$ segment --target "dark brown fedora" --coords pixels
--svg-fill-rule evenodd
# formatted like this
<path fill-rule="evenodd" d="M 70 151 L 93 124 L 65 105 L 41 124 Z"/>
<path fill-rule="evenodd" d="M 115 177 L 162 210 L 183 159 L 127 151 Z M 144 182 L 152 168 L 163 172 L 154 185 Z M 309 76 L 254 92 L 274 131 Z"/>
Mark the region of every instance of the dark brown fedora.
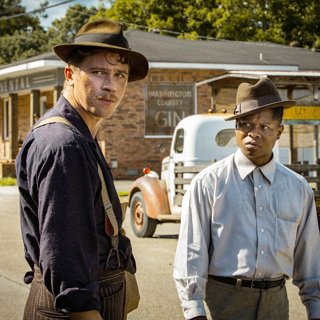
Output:
<path fill-rule="evenodd" d="M 287 108 L 292 106 L 296 104 L 296 101 L 292 100 L 282 100 L 280 96 L 276 87 L 270 79 L 266 78 L 261 78 L 257 83 L 253 85 L 248 83 L 241 83 L 238 88 L 237 92 L 236 101 L 236 106 L 234 110 L 234 115 L 224 120 L 231 120 L 235 119 L 256 113 L 264 110 L 282 106 L 282 107 Z"/>
<path fill-rule="evenodd" d="M 124 57 L 128 59 L 130 66 L 129 78 L 128 81 L 134 81 L 143 79 L 148 74 L 148 61 L 141 53 L 131 50 L 127 40 L 123 34 L 122 25 L 118 22 L 106 19 L 101 19 L 86 24 L 79 30 L 72 43 L 66 43 L 57 45 L 52 48 L 55 53 L 59 58 L 68 63 L 74 49 L 81 47 L 96 47 L 109 49 L 109 50 L 121 53 Z"/>

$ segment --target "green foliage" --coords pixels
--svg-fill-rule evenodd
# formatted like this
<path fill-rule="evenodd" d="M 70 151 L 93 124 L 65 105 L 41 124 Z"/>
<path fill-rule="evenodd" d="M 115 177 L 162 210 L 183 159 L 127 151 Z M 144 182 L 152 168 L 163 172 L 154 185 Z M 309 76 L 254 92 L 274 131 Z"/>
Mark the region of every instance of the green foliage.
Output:
<path fill-rule="evenodd" d="M 109 0 L 110 8 L 100 10 L 95 18 L 100 17 L 106 17 L 122 21 L 130 28 L 144 28 L 149 31 L 157 30 L 161 33 L 189 39 L 202 38 L 211 38 L 248 41 L 268 41 L 285 44 L 289 44 L 294 41 L 305 47 L 315 47 L 319 45 L 320 29 L 320 0 L 198 0 L 194 1 L 188 0 L 169 1 L 165 0 Z"/>
<path fill-rule="evenodd" d="M 48 49 L 46 45 L 47 41 L 46 34 L 43 28 L 41 27 L 39 17 L 26 14 L 25 8 L 20 5 L 21 0 L 5 0 L 0 2 L 0 53 L 0 64 L 5 64 L 19 60 L 31 57 L 44 52 Z"/>
<path fill-rule="evenodd" d="M 187 38 L 192 39 L 202 35 L 206 37 L 214 36 L 212 10 L 215 6 L 215 0 L 199 0 L 195 1 L 187 0 L 177 0 L 173 1 L 161 0 L 117 0 L 115 1 L 110 1 L 111 6 L 107 9 L 99 11 L 99 17 L 105 17 L 121 21 L 126 24 L 129 28 L 144 28 L 149 31 L 159 30 L 160 33 L 165 34 L 174 35 L 181 38 Z"/>
<path fill-rule="evenodd" d="M 72 41 L 77 32 L 84 24 L 88 22 L 90 17 L 97 14 L 97 9 L 93 7 L 88 8 L 79 4 L 69 7 L 66 14 L 63 18 L 53 20 L 52 25 L 48 30 L 48 40 L 49 38 L 48 46 L 48 50 L 54 45 L 61 43 L 70 42 Z"/>
<path fill-rule="evenodd" d="M 289 44 L 293 41 L 299 42 L 301 46 L 311 47 L 315 46 L 317 37 L 320 32 L 320 0 L 226 0 L 217 0 L 218 7 L 214 11 L 216 19 L 214 25 L 217 31 L 216 38 L 223 38 L 232 40 L 255 41 L 269 41 L 279 43 Z"/>
<path fill-rule="evenodd" d="M 0 179 L 0 186 L 15 186 L 16 184 L 16 178 L 8 177 L 6 178 L 4 178 Z"/>
<path fill-rule="evenodd" d="M 40 22 L 39 18 L 37 16 L 25 15 L 20 15 L 25 13 L 26 9 L 20 4 L 21 0 L 2 0 L 0 3 L 0 36 L 6 35 L 10 35 L 14 34 L 16 30 L 23 31 L 28 31 L 32 30 L 41 29 Z M 17 17 L 11 17 L 15 15 Z"/>
<path fill-rule="evenodd" d="M 47 52 L 47 41 L 48 43 L 46 33 L 39 29 L 32 32 L 30 31 L 20 31 L 16 30 L 12 35 L 5 35 L 0 38 L 0 45 L 1 51 L 0 60 L 0 64 L 6 64 L 24 59 L 35 56 L 41 53 Z"/>
<path fill-rule="evenodd" d="M 38 55 L 42 53 L 50 52 L 53 45 L 65 42 L 70 42 L 73 38 L 81 26 L 89 20 L 89 18 L 97 13 L 97 9 L 93 7 L 89 9 L 84 6 L 77 4 L 71 7 L 66 11 L 66 15 L 61 19 L 57 19 L 52 22 L 52 26 L 46 32 L 40 25 L 40 21 L 38 17 L 30 15 L 24 15 L 8 19 L 5 17 L 10 17 L 19 14 L 25 13 L 25 8 L 20 5 L 21 0 L 5 0 L 0 3 L 0 12 L 5 14 L 0 14 L 0 64 L 6 64 Z M 38 5 L 43 6 L 46 2 Z"/>

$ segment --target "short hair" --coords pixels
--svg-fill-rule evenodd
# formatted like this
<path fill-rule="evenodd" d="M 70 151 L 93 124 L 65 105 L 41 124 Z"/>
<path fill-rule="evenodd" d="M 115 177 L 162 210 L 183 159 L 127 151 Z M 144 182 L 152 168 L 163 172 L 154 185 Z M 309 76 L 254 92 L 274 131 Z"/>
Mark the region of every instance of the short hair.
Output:
<path fill-rule="evenodd" d="M 79 66 L 84 59 L 89 56 L 96 54 L 100 52 L 110 52 L 119 54 L 120 60 L 119 58 L 119 63 L 124 64 L 128 64 L 129 66 L 129 62 L 127 58 L 125 57 L 120 53 L 111 49 L 109 51 L 109 49 L 93 47 L 87 46 L 89 47 L 83 47 L 75 48 L 72 52 L 69 59 L 68 64 L 70 65 Z"/>
<path fill-rule="evenodd" d="M 275 120 L 279 120 L 278 121 L 281 125 L 281 123 L 283 119 L 284 109 L 281 105 L 280 107 L 273 108 L 272 110 L 273 114 L 272 118 Z"/>

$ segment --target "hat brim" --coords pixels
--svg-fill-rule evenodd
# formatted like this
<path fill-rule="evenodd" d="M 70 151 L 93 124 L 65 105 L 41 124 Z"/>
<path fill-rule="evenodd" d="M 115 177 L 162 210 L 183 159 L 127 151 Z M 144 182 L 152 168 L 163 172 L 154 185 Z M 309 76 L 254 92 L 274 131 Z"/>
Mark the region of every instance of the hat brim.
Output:
<path fill-rule="evenodd" d="M 81 47 L 95 47 L 108 49 L 117 52 L 121 53 L 124 57 L 128 59 L 130 65 L 130 69 L 128 81 L 130 82 L 134 81 L 141 80 L 146 77 L 149 67 L 147 59 L 143 55 L 138 52 L 129 49 L 123 48 L 118 47 L 120 46 L 114 46 L 106 44 L 89 42 L 82 42 L 84 43 L 68 44 L 55 45 L 52 49 L 57 56 L 62 60 L 67 63 L 68 63 L 71 55 L 74 49 Z"/>
<path fill-rule="evenodd" d="M 298 103 L 294 100 L 286 100 L 284 101 L 280 101 L 264 105 L 265 106 L 258 107 L 249 111 L 226 118 L 225 117 L 225 121 L 233 120 L 236 119 L 240 118 L 253 114 L 269 109 L 270 109 L 282 106 L 284 108 L 288 108 L 292 107 Z"/>

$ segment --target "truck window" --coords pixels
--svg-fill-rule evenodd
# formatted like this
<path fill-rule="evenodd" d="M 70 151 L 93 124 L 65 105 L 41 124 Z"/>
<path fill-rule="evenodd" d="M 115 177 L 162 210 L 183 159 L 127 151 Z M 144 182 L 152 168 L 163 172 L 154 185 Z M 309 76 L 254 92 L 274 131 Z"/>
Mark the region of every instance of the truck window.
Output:
<path fill-rule="evenodd" d="M 217 146 L 224 147 L 228 146 L 229 147 L 236 146 L 235 137 L 235 130 L 233 129 L 225 129 L 218 132 L 215 138 Z"/>
<path fill-rule="evenodd" d="M 181 153 L 183 152 L 184 140 L 184 129 L 180 128 L 182 129 L 178 129 L 176 133 L 174 145 L 174 151 L 177 153 Z"/>

